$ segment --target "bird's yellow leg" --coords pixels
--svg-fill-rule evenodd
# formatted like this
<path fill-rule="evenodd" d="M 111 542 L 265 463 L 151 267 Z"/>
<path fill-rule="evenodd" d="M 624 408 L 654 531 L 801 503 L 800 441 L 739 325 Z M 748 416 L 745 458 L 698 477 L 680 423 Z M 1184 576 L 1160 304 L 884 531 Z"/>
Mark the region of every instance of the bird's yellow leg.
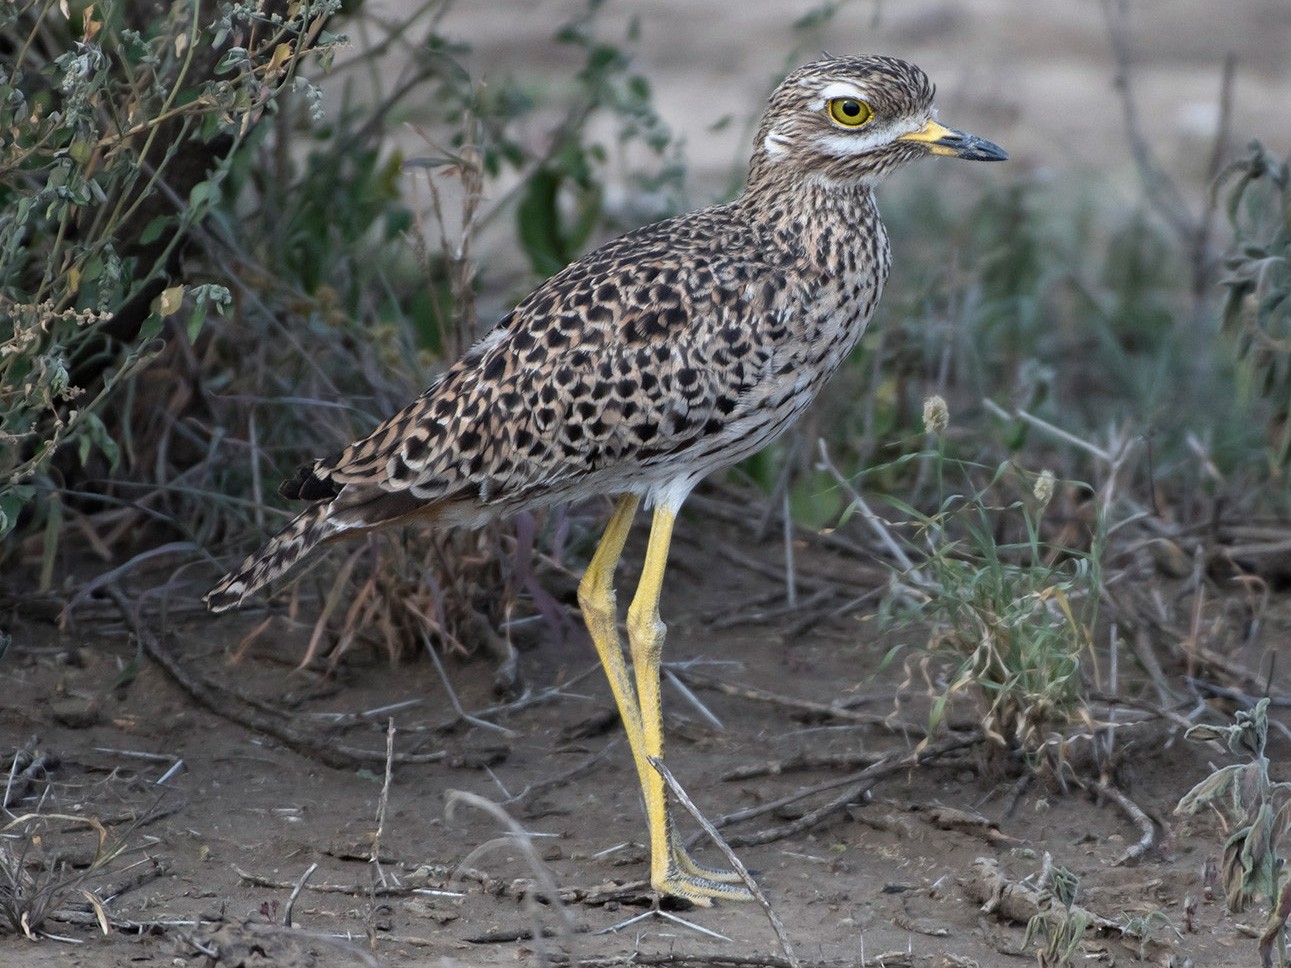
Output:
<path fill-rule="evenodd" d="M 614 574 L 639 504 L 637 495 L 624 495 L 620 500 L 578 588 L 578 596 L 585 623 L 611 686 L 639 773 L 643 763 L 650 772 L 654 772 L 639 752 L 643 746 L 641 716 L 634 685 L 628 671 L 618 637 Z"/>
<path fill-rule="evenodd" d="M 636 756 L 645 799 L 651 840 L 652 885 L 662 892 L 707 907 L 713 898 L 748 899 L 752 896 L 733 873 L 709 870 L 695 863 L 683 849 L 669 814 L 663 777 L 649 764 L 649 757 L 662 759 L 663 751 L 660 663 L 666 628 L 659 615 L 658 606 L 675 517 L 675 509 L 662 504 L 655 509 L 645 561 L 637 591 L 628 611 L 627 625 L 636 679 L 636 694 L 639 705 L 644 756 Z"/>

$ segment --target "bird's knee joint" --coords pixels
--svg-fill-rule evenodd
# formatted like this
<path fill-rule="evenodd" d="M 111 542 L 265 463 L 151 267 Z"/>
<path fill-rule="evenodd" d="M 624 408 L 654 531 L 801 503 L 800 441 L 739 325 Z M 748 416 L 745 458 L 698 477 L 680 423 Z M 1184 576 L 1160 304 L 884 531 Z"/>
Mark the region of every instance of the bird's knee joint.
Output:
<path fill-rule="evenodd" d="M 667 625 L 656 615 L 645 615 L 629 612 L 627 623 L 629 634 L 634 646 L 638 643 L 644 648 L 652 648 L 656 650 L 660 648 L 667 631 Z"/>
<path fill-rule="evenodd" d="M 584 612 L 593 611 L 599 613 L 609 611 L 613 611 L 615 602 L 613 587 L 588 575 L 580 581 L 577 591 L 577 597 L 580 607 Z"/>

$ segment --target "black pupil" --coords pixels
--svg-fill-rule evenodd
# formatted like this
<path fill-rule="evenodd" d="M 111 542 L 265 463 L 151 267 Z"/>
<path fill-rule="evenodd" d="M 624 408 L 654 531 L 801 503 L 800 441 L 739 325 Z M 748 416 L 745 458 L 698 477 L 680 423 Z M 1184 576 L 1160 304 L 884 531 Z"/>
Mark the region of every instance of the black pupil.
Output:
<path fill-rule="evenodd" d="M 849 117 L 855 117 L 860 114 L 860 107 L 858 103 L 854 101 L 849 100 L 842 103 L 842 112 Z"/>

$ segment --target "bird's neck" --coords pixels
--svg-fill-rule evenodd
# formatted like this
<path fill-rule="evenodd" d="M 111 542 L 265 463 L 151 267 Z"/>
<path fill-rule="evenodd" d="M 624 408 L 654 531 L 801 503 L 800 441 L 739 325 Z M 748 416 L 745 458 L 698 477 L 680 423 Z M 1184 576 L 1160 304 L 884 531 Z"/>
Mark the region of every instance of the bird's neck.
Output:
<path fill-rule="evenodd" d="M 837 272 L 840 253 L 855 250 L 860 246 L 870 247 L 878 258 L 868 265 L 885 278 L 887 267 L 887 240 L 871 186 L 867 183 L 840 183 L 809 174 L 789 179 L 773 167 L 768 169 L 754 164 L 745 190 L 733 204 L 743 217 L 764 236 L 789 253 L 794 261 L 816 267 L 825 272 Z"/>

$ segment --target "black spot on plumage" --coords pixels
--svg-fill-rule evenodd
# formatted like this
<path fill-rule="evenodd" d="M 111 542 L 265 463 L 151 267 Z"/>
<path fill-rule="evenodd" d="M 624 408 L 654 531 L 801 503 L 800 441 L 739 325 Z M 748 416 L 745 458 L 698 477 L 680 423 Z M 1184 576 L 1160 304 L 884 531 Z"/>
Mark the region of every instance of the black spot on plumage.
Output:
<path fill-rule="evenodd" d="M 404 444 L 403 451 L 405 459 L 410 462 L 419 463 L 423 460 L 429 449 L 428 442 L 420 437 L 414 436 L 406 439 Z"/>
<path fill-rule="evenodd" d="M 316 476 L 312 464 L 300 466 L 293 477 L 282 482 L 279 487 L 279 493 L 287 499 L 313 502 L 331 500 L 340 493 L 341 485 L 333 480 Z"/>
<path fill-rule="evenodd" d="M 695 422 L 690 416 L 679 412 L 674 411 L 667 414 L 665 418 L 666 428 L 666 432 L 673 436 L 679 436 L 683 434 L 693 426 Z"/>
<path fill-rule="evenodd" d="M 390 462 L 388 473 L 391 481 L 398 484 L 408 484 L 415 480 L 417 475 L 413 470 L 402 458 L 397 457 Z"/>
<path fill-rule="evenodd" d="M 483 371 L 483 375 L 486 380 L 495 381 L 501 378 L 506 371 L 507 367 L 507 357 L 501 353 L 495 353 L 485 366 Z"/>

